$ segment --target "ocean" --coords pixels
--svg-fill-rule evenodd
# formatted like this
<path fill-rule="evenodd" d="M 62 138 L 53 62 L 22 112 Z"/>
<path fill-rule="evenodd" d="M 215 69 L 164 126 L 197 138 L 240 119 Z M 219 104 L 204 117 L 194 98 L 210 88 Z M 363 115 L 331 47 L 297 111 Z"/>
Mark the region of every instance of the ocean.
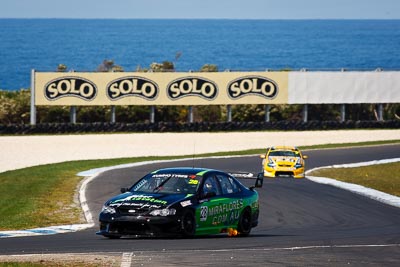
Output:
<path fill-rule="evenodd" d="M 137 20 L 113 19 L 0 19 L 0 90 L 17 90 L 30 87 L 30 74 L 32 69 L 39 71 L 56 71 L 58 64 L 65 64 L 69 70 L 82 71 L 95 71 L 105 59 L 112 60 L 126 71 L 135 71 L 138 67 L 147 68 L 154 62 L 170 61 L 174 63 L 176 71 L 196 71 L 206 64 L 216 64 L 219 70 L 244 71 L 280 70 L 284 69 L 333 70 L 339 71 L 343 68 L 350 70 L 372 70 L 379 68 L 386 70 L 400 70 L 400 20 L 203 20 L 143 19 Z"/>

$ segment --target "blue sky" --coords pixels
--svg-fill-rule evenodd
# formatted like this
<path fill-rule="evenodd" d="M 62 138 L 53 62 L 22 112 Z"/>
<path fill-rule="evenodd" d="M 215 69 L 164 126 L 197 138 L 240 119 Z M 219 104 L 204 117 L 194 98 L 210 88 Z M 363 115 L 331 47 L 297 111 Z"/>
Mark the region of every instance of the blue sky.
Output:
<path fill-rule="evenodd" d="M 199 19 L 204 18 L 245 19 L 400 19 L 400 0 L 0 0 L 0 18 L 133 18 L 194 18 Z"/>

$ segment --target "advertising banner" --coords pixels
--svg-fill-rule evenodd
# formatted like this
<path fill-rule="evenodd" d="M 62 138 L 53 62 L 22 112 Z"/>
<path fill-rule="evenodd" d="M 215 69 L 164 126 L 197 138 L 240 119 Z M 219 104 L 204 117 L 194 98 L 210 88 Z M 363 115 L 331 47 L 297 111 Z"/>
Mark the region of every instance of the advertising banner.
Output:
<path fill-rule="evenodd" d="M 247 104 L 283 104 L 288 103 L 288 72 L 283 72 L 190 72 L 152 73 L 130 72 L 107 73 L 101 72 L 92 73 L 80 72 L 69 72 L 65 73 L 55 72 L 35 72 L 34 76 L 35 96 L 35 105 L 61 105 L 65 106 L 118 105 L 224 105 Z"/>
<path fill-rule="evenodd" d="M 400 71 L 363 71 L 347 72 L 289 72 L 289 84 L 288 88 L 289 100 L 289 104 L 346 104 L 369 103 L 400 103 Z"/>

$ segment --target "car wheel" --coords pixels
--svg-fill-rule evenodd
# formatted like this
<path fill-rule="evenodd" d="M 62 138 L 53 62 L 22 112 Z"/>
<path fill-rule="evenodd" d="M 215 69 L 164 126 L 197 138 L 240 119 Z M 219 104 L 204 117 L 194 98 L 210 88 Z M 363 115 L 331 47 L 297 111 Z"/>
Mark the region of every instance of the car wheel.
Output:
<path fill-rule="evenodd" d="M 186 210 L 182 216 L 181 223 L 182 229 L 182 233 L 184 237 L 193 237 L 195 233 L 196 227 L 196 222 L 194 214 L 192 210 Z"/>
<path fill-rule="evenodd" d="M 246 208 L 241 215 L 239 220 L 238 227 L 238 231 L 240 234 L 240 236 L 248 236 L 250 233 L 252 228 L 252 224 L 251 213 L 250 209 Z"/>

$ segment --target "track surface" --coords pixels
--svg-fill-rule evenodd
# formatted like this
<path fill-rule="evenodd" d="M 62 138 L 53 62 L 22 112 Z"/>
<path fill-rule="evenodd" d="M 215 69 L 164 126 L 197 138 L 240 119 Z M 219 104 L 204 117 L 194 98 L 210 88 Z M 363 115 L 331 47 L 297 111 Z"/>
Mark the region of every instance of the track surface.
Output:
<path fill-rule="evenodd" d="M 360 266 L 364 265 L 379 266 L 400 266 L 400 209 L 331 186 L 318 184 L 305 179 L 278 178 L 265 180 L 263 188 L 259 189 L 261 210 L 259 227 L 253 228 L 252 234 L 246 238 L 231 238 L 224 236 L 216 236 L 191 239 L 130 239 L 110 240 L 94 234 L 98 227 L 75 233 L 33 237 L 8 238 L 0 239 L 0 254 L 6 255 L 15 254 L 48 253 L 116 253 L 131 253 L 132 267 L 137 264 L 165 266 L 170 265 L 192 266 L 196 265 L 243 266 L 310 266 L 341 265 Z M 128 186 L 148 172 L 159 168 L 173 166 L 196 166 L 214 168 L 230 171 L 244 171 L 256 173 L 260 170 L 260 159 L 256 156 L 235 158 L 192 160 L 170 163 L 162 163 L 105 172 L 88 185 L 87 198 L 95 219 L 106 199 L 118 193 L 120 188 Z M 328 165 L 359 162 L 400 157 L 400 145 L 386 145 L 388 146 L 308 151 L 307 169 Z M 249 186 L 255 181 L 244 178 L 243 183 Z"/>

